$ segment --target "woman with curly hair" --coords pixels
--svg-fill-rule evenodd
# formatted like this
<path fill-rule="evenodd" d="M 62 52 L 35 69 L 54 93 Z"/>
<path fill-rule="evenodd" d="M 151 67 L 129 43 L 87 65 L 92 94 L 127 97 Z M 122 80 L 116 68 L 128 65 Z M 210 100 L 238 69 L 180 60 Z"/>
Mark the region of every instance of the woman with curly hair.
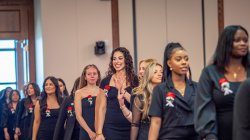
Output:
<path fill-rule="evenodd" d="M 33 124 L 32 119 L 33 121 L 32 117 L 34 113 L 34 107 L 38 98 L 40 95 L 40 90 L 39 86 L 35 83 L 30 83 L 27 85 L 26 94 L 27 92 L 27 97 L 21 100 L 18 105 L 17 119 L 16 122 L 16 129 L 15 131 L 18 136 L 19 136 L 19 140 L 26 140 L 31 139 L 31 135 L 32 125 Z"/>
<path fill-rule="evenodd" d="M 112 140 L 126 140 L 130 139 L 130 122 L 126 118 L 131 116 L 131 113 L 124 115 L 123 116 L 122 109 L 126 106 L 128 109 L 130 105 L 130 99 L 131 95 L 130 94 L 133 88 L 138 86 L 138 79 L 134 71 L 132 57 L 127 49 L 123 47 L 118 48 L 114 49 L 111 55 L 110 60 L 109 69 L 105 78 L 101 82 L 100 88 L 104 89 L 105 94 L 100 94 L 97 96 L 96 117 L 97 115 L 96 136 L 96 140 L 105 140 L 103 139 Z M 125 97 L 124 106 L 120 106 L 118 102 L 117 96 L 121 94 Z"/>

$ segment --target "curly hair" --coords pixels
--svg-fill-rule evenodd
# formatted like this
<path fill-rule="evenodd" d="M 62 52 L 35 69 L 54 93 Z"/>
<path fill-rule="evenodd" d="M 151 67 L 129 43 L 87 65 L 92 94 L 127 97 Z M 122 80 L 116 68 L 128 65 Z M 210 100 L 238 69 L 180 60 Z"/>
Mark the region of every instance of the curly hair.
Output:
<path fill-rule="evenodd" d="M 119 47 L 115 49 L 112 52 L 110 59 L 109 68 L 107 72 L 106 73 L 107 77 L 108 76 L 112 75 L 116 73 L 116 71 L 113 65 L 112 60 L 113 62 L 114 53 L 117 52 L 121 52 L 124 56 L 125 64 L 126 78 L 126 82 L 127 86 L 129 83 L 132 87 L 136 87 L 138 83 L 134 81 L 136 76 L 134 71 L 133 60 L 131 55 L 129 51 L 124 47 Z"/>

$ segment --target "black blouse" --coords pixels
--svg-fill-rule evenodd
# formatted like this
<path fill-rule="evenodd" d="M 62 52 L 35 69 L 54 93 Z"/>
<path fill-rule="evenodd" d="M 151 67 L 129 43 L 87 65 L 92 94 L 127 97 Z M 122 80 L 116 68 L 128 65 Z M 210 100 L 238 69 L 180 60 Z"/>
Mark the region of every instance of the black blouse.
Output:
<path fill-rule="evenodd" d="M 155 87 L 153 91 L 152 99 L 149 114 L 150 117 L 161 117 L 162 121 L 158 139 L 195 139 L 197 135 L 195 131 L 194 130 L 193 121 L 194 115 L 193 111 L 194 105 L 194 100 L 196 89 L 196 83 L 189 80 L 186 80 L 186 87 L 184 96 L 183 96 L 175 89 L 173 84 L 171 78 L 168 78 L 167 81 Z"/>
<path fill-rule="evenodd" d="M 203 69 L 202 73 L 199 80 L 197 93 L 195 101 L 195 125 L 196 131 L 200 134 L 202 138 L 206 138 L 206 140 L 212 139 L 227 140 L 232 139 L 232 132 L 233 112 L 234 98 L 238 88 L 241 82 L 231 82 L 226 79 L 223 73 L 218 70 L 215 65 L 210 65 Z M 247 72 L 247 76 L 249 77 L 250 72 L 248 67 Z"/>

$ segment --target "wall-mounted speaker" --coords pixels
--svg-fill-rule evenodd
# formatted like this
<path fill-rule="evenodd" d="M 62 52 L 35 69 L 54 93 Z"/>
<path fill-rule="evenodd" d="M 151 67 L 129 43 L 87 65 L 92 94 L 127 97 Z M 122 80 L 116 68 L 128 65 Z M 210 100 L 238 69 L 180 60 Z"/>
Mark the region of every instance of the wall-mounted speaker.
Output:
<path fill-rule="evenodd" d="M 97 41 L 95 47 L 95 53 L 96 55 L 100 55 L 105 54 L 105 42 L 103 41 Z"/>

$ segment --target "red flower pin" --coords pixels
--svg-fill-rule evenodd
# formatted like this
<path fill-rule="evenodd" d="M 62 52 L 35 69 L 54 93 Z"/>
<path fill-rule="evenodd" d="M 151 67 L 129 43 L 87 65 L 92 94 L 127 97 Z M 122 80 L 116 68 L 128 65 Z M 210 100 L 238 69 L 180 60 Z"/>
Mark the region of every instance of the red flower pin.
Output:
<path fill-rule="evenodd" d="M 108 85 L 106 85 L 104 89 L 106 95 L 108 98 L 108 91 L 110 90 L 110 86 Z"/>
<path fill-rule="evenodd" d="M 68 106 L 67 111 L 70 115 L 71 116 L 73 116 L 73 111 L 72 113 L 73 108 L 70 106 Z"/>
<path fill-rule="evenodd" d="M 221 89 L 224 93 L 224 96 L 230 94 L 234 92 L 231 90 L 230 89 L 230 85 L 228 81 L 226 80 L 228 79 L 222 78 L 219 80 L 220 87 L 221 85 Z"/>
<path fill-rule="evenodd" d="M 30 114 L 31 113 L 33 112 L 33 105 L 34 104 L 30 103 L 28 109 Z"/>
<path fill-rule="evenodd" d="M 90 104 L 91 106 L 93 102 L 91 94 L 90 96 L 89 94 L 87 98 L 88 100 L 88 101 Z"/>
<path fill-rule="evenodd" d="M 173 101 L 174 103 L 175 97 L 176 97 L 174 93 L 170 92 L 167 92 L 166 97 L 166 106 L 173 107 L 174 107 Z"/>

